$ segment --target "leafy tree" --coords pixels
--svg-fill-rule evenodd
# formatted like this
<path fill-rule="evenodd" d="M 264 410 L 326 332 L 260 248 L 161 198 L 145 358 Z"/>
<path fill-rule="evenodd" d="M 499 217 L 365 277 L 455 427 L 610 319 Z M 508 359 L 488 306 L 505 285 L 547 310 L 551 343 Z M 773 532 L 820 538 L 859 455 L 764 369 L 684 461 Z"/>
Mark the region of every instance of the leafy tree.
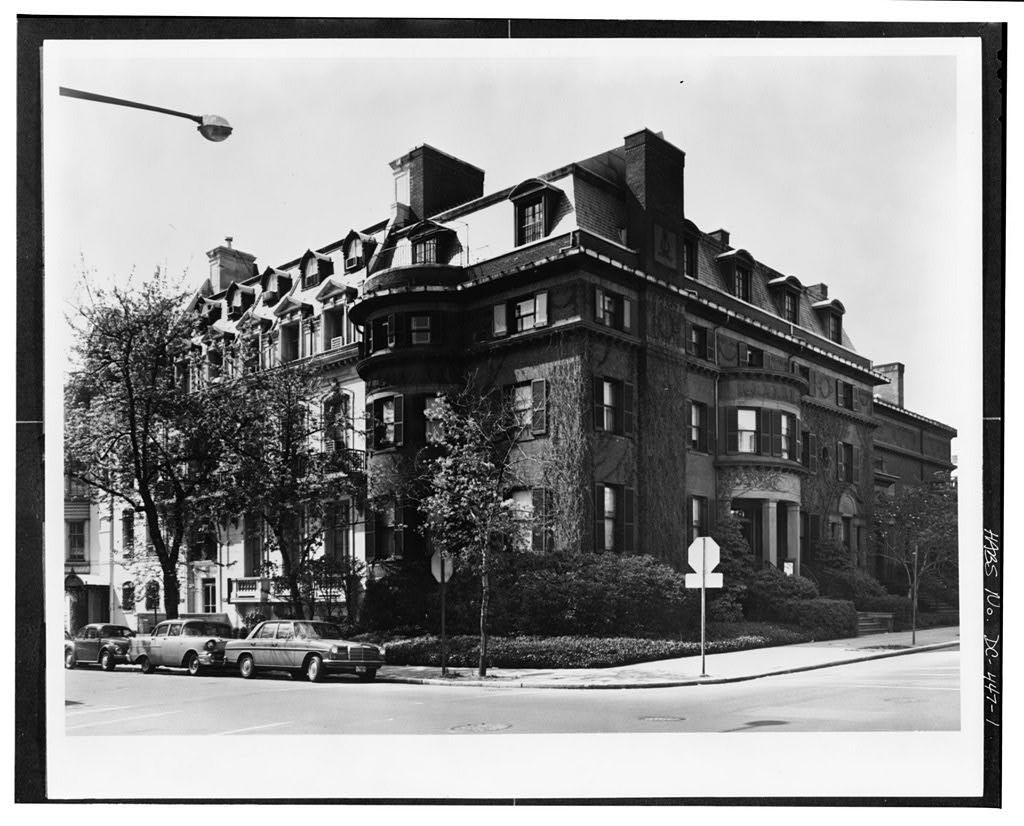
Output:
<path fill-rule="evenodd" d="M 345 441 L 345 431 L 352 429 L 351 417 L 331 417 L 340 390 L 327 384 L 316 366 L 304 363 L 257 371 L 221 385 L 211 392 L 203 417 L 208 429 L 216 435 L 219 451 L 217 495 L 209 500 L 209 508 L 220 514 L 236 514 L 259 520 L 266 529 L 267 549 L 279 553 L 280 563 L 274 583 L 287 594 L 294 617 L 312 617 L 325 578 L 337 574 L 317 559 L 334 502 L 358 494 L 363 476 L 361 453 L 342 449 L 327 449 Z"/>
<path fill-rule="evenodd" d="M 518 544 L 524 544 L 531 531 L 506 493 L 523 482 L 520 473 L 526 460 L 517 442 L 523 427 L 510 403 L 497 390 L 483 396 L 469 383 L 461 391 L 439 396 L 431 412 L 440 433 L 423 457 L 423 493 L 418 506 L 424 517 L 424 529 L 436 549 L 455 558 L 478 574 L 481 592 L 479 620 L 480 650 L 478 674 L 485 677 L 487 664 L 488 610 L 493 584 L 491 575 L 496 556 Z"/>
<path fill-rule="evenodd" d="M 875 501 L 875 527 L 874 546 L 877 554 L 899 566 L 906 576 L 912 607 L 912 642 L 916 642 L 916 620 L 919 588 L 922 580 L 934 576 L 948 575 L 956 570 L 958 549 L 957 528 L 957 482 L 945 473 L 939 473 L 928 483 L 905 486 L 890 496 L 880 492 Z"/>
<path fill-rule="evenodd" d="M 187 295 L 168 284 L 158 272 L 146 281 L 92 293 L 70 321 L 75 336 L 74 365 L 65 388 L 65 472 L 69 477 L 125 504 L 145 517 L 149 546 L 160 567 L 166 616 L 177 617 L 180 594 L 178 571 L 183 541 L 192 525 L 191 501 L 209 490 L 216 461 L 215 448 L 199 423 L 204 403 L 203 393 L 189 394 L 175 382 L 174 363 L 188 347 L 192 324 L 184 312 Z"/>

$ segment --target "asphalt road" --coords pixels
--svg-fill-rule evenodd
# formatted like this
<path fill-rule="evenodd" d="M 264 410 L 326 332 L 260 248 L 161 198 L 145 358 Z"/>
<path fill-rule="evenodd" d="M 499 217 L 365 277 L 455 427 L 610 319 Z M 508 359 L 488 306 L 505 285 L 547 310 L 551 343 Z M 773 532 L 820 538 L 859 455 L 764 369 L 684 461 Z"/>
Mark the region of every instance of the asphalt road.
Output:
<path fill-rule="evenodd" d="M 427 686 L 381 682 L 366 684 L 344 675 L 333 676 L 315 685 L 273 673 L 246 682 L 232 672 L 189 677 L 185 671 L 165 670 L 149 676 L 125 666 L 110 674 L 87 666 L 66 672 L 66 731 L 68 735 L 221 734 L 416 734 L 646 732 L 869 731 L 955 730 L 959 728 L 959 650 L 941 650 L 730 684 L 654 689 L 576 690 Z"/>

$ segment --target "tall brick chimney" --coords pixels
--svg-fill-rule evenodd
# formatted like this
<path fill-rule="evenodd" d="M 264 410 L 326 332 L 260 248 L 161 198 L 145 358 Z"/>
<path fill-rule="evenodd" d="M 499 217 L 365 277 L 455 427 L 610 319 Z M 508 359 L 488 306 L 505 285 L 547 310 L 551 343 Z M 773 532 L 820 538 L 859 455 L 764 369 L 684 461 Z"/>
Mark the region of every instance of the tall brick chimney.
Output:
<path fill-rule="evenodd" d="M 395 176 L 395 202 L 400 205 L 404 202 L 409 208 L 411 220 L 422 220 L 483 195 L 484 170 L 425 144 L 390 163 Z"/>
<path fill-rule="evenodd" d="M 904 407 L 904 380 L 905 364 L 898 362 L 874 365 L 871 368 L 876 372 L 886 376 L 889 380 L 890 384 L 877 386 L 874 393 L 882 399 L 899 407 Z"/>
<path fill-rule="evenodd" d="M 820 283 L 805 287 L 808 296 L 812 302 L 824 301 L 828 299 L 828 286 L 824 283 Z"/>
<path fill-rule="evenodd" d="M 643 268 L 650 272 L 660 266 L 663 276 L 672 273 L 677 279 L 682 279 L 682 238 L 680 231 L 684 213 L 684 177 L 685 153 L 668 142 L 659 134 L 643 129 L 624 138 L 625 178 L 627 201 L 628 238 L 633 239 L 632 244 L 638 248 Z"/>
<path fill-rule="evenodd" d="M 225 237 L 225 244 L 218 246 L 207 252 L 210 266 L 210 281 L 214 295 L 226 289 L 229 284 L 250 278 L 253 274 L 254 255 L 232 248 L 233 237 Z"/>

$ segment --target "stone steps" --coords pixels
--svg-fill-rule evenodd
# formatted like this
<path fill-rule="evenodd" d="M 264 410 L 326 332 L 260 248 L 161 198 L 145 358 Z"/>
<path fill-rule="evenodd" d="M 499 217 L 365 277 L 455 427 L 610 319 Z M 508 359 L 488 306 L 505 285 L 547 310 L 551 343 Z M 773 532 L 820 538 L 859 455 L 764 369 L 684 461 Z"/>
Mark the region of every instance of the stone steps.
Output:
<path fill-rule="evenodd" d="M 887 633 L 893 631 L 894 621 L 894 614 L 886 612 L 857 612 L 858 620 L 857 632 L 858 636 L 879 633 Z"/>

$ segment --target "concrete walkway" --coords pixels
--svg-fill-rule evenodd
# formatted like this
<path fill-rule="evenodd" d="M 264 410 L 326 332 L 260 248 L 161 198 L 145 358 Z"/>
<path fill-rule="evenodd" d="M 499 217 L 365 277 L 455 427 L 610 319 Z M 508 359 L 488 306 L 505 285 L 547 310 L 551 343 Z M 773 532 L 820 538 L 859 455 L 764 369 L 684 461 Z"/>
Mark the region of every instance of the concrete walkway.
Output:
<path fill-rule="evenodd" d="M 501 688 L 551 688 L 574 689 L 652 688 L 735 682 L 769 676 L 823 668 L 861 661 L 959 646 L 959 627 L 918 630 L 916 646 L 911 646 L 911 632 L 882 633 L 847 639 L 807 643 L 709 655 L 705 658 L 707 677 L 702 677 L 700 655 L 610 668 L 580 669 L 514 669 L 490 668 L 485 679 L 477 677 L 476 668 L 449 668 L 449 676 L 442 679 L 438 666 L 386 666 L 379 672 L 378 681 L 453 686 L 483 686 Z"/>

